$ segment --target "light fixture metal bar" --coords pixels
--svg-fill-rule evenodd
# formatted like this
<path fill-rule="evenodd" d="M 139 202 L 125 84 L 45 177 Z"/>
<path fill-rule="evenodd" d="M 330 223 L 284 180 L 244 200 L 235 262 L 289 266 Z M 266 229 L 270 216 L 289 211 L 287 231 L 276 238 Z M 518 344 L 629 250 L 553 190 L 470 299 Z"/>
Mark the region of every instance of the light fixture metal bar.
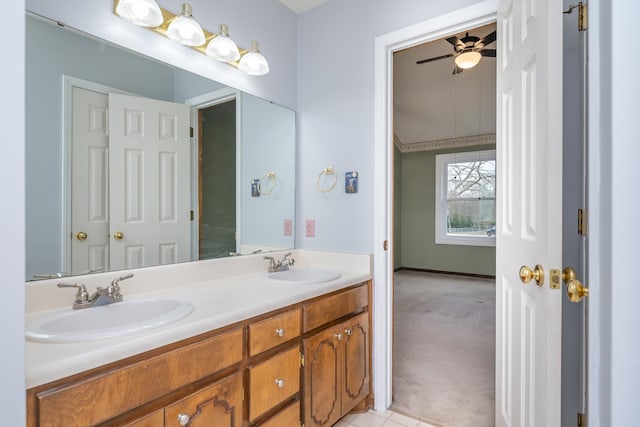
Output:
<path fill-rule="evenodd" d="M 157 27 L 147 27 L 146 29 L 150 30 L 167 38 L 167 31 L 170 24 L 174 20 L 179 16 L 161 7 L 160 8 L 163 18 L 163 23 Z M 206 55 L 206 49 L 208 42 L 218 35 L 203 28 L 203 30 L 205 37 L 205 43 L 200 46 L 186 46 L 203 54 Z M 239 66 L 239 61 L 224 62 L 238 69 Z M 113 12 L 117 17 L 116 10 L 120 0 L 114 0 L 113 8 Z M 250 51 L 239 46 L 238 47 L 241 56 Z"/>

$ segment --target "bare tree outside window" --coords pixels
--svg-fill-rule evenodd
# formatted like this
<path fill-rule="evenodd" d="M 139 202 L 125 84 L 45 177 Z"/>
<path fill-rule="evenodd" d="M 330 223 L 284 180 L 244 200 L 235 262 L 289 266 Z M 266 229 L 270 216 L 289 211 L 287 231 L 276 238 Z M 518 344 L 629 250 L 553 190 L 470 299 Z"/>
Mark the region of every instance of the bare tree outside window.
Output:
<path fill-rule="evenodd" d="M 436 243 L 487 246 L 495 246 L 496 190 L 496 171 L 495 150 L 483 150 L 485 151 L 462 152 L 436 155 Z"/>

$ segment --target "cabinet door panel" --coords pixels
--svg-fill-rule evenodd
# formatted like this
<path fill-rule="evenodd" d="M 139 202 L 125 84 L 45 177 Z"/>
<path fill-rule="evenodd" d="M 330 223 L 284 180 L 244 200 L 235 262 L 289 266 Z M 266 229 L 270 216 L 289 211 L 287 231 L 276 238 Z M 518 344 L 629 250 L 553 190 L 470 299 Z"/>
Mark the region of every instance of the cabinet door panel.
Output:
<path fill-rule="evenodd" d="M 342 366 L 340 359 L 340 342 L 336 336 L 340 329 L 329 328 L 303 341 L 305 360 L 305 384 L 304 388 L 305 394 L 304 423 L 306 427 L 317 426 L 332 426 L 341 416 L 341 409 L 340 388 L 342 374 L 341 370 Z"/>
<path fill-rule="evenodd" d="M 190 427 L 241 427 L 243 422 L 243 394 L 242 373 L 236 373 L 169 406 L 165 410 L 165 427 L 179 427 L 183 425 Z M 186 415 L 188 420 L 185 425 L 180 423 L 180 417 Z"/>
<path fill-rule="evenodd" d="M 363 313 L 347 321 L 342 324 L 344 330 L 343 334 L 344 346 L 343 348 L 345 365 L 342 390 L 342 410 L 344 414 L 349 411 L 369 393 L 369 342 L 370 338 L 369 329 L 368 313 Z"/>

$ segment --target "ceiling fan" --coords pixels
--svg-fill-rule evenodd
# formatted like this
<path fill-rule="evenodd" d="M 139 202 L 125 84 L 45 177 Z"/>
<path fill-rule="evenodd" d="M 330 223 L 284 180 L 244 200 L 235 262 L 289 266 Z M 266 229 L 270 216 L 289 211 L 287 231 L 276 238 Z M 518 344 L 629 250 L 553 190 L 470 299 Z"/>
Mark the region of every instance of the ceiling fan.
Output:
<path fill-rule="evenodd" d="M 453 45 L 454 53 L 416 61 L 417 65 L 451 57 L 455 57 L 455 67 L 452 74 L 459 74 L 465 69 L 471 68 L 478 64 L 482 56 L 496 57 L 496 49 L 486 49 L 486 46 L 492 43 L 496 40 L 496 30 L 482 38 L 472 36 L 467 32 L 465 36 L 461 38 L 454 36 L 447 38 L 446 41 Z"/>

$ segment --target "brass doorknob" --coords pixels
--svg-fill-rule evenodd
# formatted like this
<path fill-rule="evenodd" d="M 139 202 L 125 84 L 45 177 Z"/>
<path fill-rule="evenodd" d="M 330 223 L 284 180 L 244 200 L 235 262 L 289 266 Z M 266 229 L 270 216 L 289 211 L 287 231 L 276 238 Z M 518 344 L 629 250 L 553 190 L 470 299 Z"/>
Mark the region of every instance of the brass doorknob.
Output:
<path fill-rule="evenodd" d="M 114 239 L 120 241 L 118 240 L 122 240 L 124 236 L 124 233 L 117 231 L 119 232 L 114 232 Z"/>
<path fill-rule="evenodd" d="M 582 284 L 576 277 L 576 273 L 574 269 L 570 267 L 566 267 L 562 273 L 562 279 L 566 284 L 567 288 L 566 290 L 568 299 L 572 302 L 578 303 L 583 298 L 589 295 L 589 289 Z"/>
<path fill-rule="evenodd" d="M 519 276 L 521 281 L 526 284 L 527 283 L 534 279 L 539 287 L 544 284 L 544 268 L 539 264 L 533 269 L 527 266 L 522 266 L 519 271 Z"/>
<path fill-rule="evenodd" d="M 583 298 L 589 295 L 589 289 L 583 286 L 581 282 L 576 279 L 568 281 L 567 285 L 567 295 L 570 301 L 575 303 L 579 302 Z"/>
<path fill-rule="evenodd" d="M 76 238 L 81 241 L 82 241 L 86 240 L 88 236 L 86 232 L 81 231 L 76 234 Z"/>

